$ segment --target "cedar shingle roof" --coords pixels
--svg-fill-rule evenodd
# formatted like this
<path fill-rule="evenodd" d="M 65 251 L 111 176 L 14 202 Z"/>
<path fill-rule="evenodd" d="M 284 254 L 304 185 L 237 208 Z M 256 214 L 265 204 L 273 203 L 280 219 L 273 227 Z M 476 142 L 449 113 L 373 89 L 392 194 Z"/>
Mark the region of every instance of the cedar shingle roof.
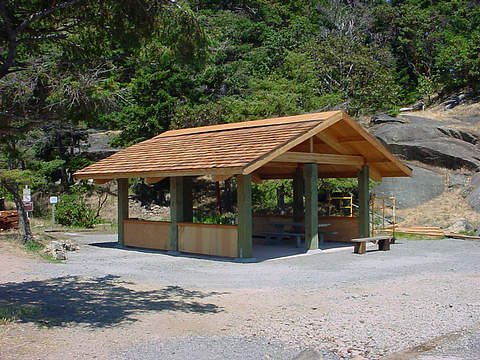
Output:
<path fill-rule="evenodd" d="M 126 177 L 159 177 L 180 175 L 235 174 L 250 173 L 266 163 L 273 157 L 291 149 L 322 130 L 321 129 L 342 119 L 347 115 L 340 111 L 328 112 L 237 123 L 167 131 L 150 139 L 127 148 L 79 171 L 74 174 L 76 178 L 91 178 L 102 179 Z"/>

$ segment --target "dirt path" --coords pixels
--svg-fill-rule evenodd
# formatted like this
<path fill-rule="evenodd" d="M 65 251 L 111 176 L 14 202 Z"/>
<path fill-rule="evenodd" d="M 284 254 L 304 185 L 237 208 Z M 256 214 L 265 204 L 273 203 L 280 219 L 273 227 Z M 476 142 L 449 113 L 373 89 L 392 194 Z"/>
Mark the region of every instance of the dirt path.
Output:
<path fill-rule="evenodd" d="M 112 237 L 91 235 L 78 238 L 83 244 L 80 251 L 71 255 L 65 264 L 50 264 L 31 259 L 19 262 L 15 255 L 0 253 L 0 264 L 5 259 L 13 265 L 6 278 L 1 267 L 0 300 L 9 304 L 38 306 L 40 312 L 21 317 L 19 322 L 0 326 L 0 359 L 56 359 L 60 358 L 97 359 L 291 359 L 308 348 L 328 359 L 363 357 L 373 359 L 404 352 L 403 358 L 419 359 L 430 351 L 437 357 L 443 354 L 435 346 L 420 353 L 404 351 L 455 332 L 472 332 L 451 341 L 463 341 L 468 344 L 460 350 L 451 345 L 449 352 L 461 359 L 478 358 L 480 350 L 467 342 L 478 334 L 476 327 L 480 321 L 480 243 L 454 240 L 432 241 L 412 241 L 397 245 L 389 252 L 373 252 L 363 256 L 342 252 L 246 264 L 185 257 L 174 257 L 159 253 L 121 250 L 108 245 Z"/>

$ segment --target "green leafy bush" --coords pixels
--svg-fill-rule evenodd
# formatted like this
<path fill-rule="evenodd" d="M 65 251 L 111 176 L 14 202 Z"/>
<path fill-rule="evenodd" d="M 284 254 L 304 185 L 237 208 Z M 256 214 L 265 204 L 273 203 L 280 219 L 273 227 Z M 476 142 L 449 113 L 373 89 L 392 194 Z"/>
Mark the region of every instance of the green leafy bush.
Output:
<path fill-rule="evenodd" d="M 56 207 L 56 218 L 59 223 L 66 226 L 70 226 L 88 228 L 93 228 L 98 222 L 95 210 L 91 208 L 91 206 L 86 203 L 81 195 L 75 194 L 65 194 L 60 197 Z"/>

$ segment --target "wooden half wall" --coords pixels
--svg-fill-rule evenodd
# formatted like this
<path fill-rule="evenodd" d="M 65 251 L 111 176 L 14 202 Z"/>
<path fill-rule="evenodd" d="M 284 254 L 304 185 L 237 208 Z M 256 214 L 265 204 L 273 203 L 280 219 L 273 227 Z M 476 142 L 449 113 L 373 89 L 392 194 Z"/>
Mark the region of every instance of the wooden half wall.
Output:
<path fill-rule="evenodd" d="M 124 240 L 124 245 L 127 246 L 142 248 L 160 250 L 168 250 L 170 242 L 170 222 L 129 219 L 123 220 Z"/>
<path fill-rule="evenodd" d="M 321 216 L 317 219 L 319 223 L 328 223 L 330 226 L 318 229 L 321 231 L 338 232 L 338 235 L 325 235 L 325 241 L 348 242 L 353 238 L 357 238 L 359 233 L 359 221 L 358 217 L 325 216 Z M 261 214 L 253 214 L 253 235 L 257 234 L 261 232 L 267 232 L 275 230 L 271 222 L 294 222 L 293 216 L 283 215 Z"/>
<path fill-rule="evenodd" d="M 234 225 L 201 224 L 195 223 L 178 223 L 178 249 L 182 252 L 209 255 L 234 258 L 238 257 L 238 227 Z"/>

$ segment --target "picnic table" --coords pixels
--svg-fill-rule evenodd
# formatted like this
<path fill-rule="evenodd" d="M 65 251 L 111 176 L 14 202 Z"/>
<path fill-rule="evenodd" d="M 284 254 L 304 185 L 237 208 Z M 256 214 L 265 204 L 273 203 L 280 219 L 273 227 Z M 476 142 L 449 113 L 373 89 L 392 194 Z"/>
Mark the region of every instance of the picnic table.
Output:
<path fill-rule="evenodd" d="M 267 240 L 271 240 L 274 237 L 278 239 L 287 238 L 291 239 L 292 238 L 296 240 L 297 247 L 301 247 L 301 242 L 304 235 L 304 231 L 300 230 L 306 226 L 303 222 L 271 222 L 276 231 L 270 232 L 262 232 L 259 233 L 266 236 Z M 323 245 L 324 241 L 324 234 L 337 234 L 337 232 L 325 231 L 318 231 L 319 241 L 319 245 Z M 319 223 L 317 227 L 321 228 L 327 227 L 331 224 L 325 223 Z"/>

